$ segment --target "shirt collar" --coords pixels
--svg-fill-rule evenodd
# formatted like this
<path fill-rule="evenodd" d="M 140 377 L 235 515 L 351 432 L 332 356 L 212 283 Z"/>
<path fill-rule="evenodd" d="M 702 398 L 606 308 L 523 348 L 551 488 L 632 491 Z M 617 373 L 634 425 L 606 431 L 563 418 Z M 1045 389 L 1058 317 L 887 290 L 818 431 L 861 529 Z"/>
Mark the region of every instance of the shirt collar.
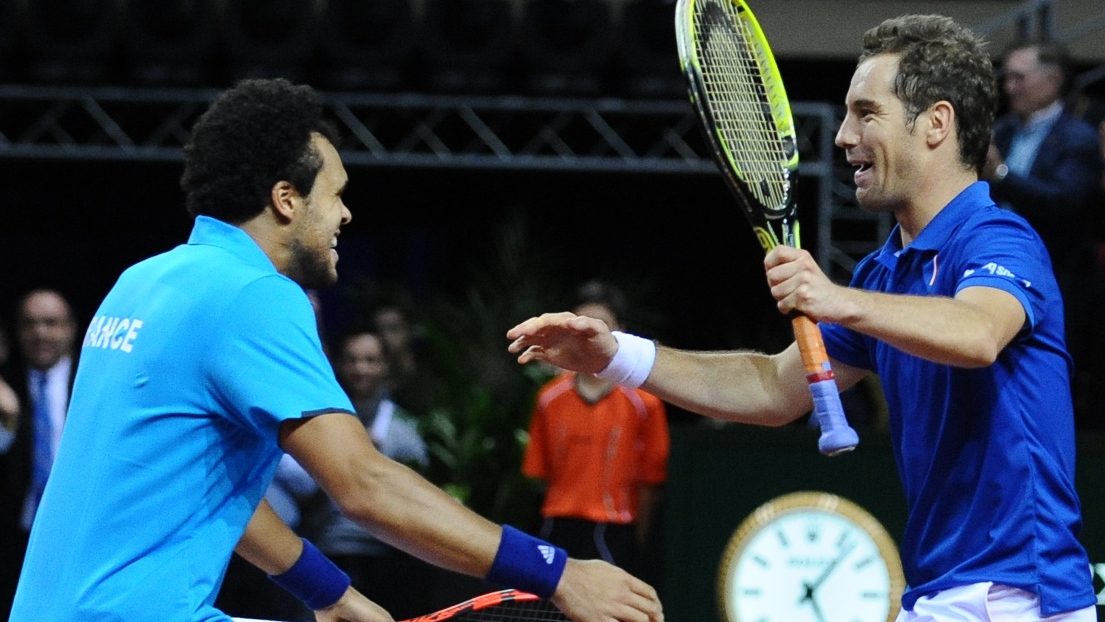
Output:
<path fill-rule="evenodd" d="M 194 226 L 188 241 L 188 245 L 205 245 L 224 249 L 254 267 L 264 270 L 276 272 L 277 270 L 269 258 L 248 233 L 241 228 L 209 216 L 200 215 L 195 218 Z"/>
<path fill-rule="evenodd" d="M 61 381 L 67 384 L 70 375 L 72 360 L 71 355 L 63 355 L 54 365 L 47 369 L 30 368 L 28 375 L 31 381 L 36 381 L 40 378 L 45 377 L 48 383 Z"/>
<path fill-rule="evenodd" d="M 912 242 L 908 248 L 920 251 L 929 250 L 938 250 L 943 247 L 962 221 L 981 206 L 993 203 L 989 193 L 989 185 L 985 182 L 980 181 L 972 183 L 942 209 L 935 216 Z M 892 266 L 896 258 L 902 251 L 900 225 L 896 225 L 879 253 L 880 263 Z"/>
<path fill-rule="evenodd" d="M 1063 105 L 1061 101 L 1057 100 L 1048 106 L 1029 115 L 1022 127 L 1026 129 L 1034 129 L 1054 122 L 1061 114 L 1063 110 Z"/>

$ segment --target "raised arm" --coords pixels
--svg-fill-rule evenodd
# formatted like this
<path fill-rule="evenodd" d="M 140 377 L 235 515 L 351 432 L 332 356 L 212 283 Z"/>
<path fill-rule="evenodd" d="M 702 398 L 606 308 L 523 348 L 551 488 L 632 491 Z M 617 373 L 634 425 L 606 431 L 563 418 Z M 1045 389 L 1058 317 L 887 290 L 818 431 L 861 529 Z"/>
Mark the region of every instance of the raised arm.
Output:
<path fill-rule="evenodd" d="M 505 577 L 498 553 L 515 541 L 502 527 L 482 518 L 408 468 L 380 454 L 371 443 L 364 427 L 355 417 L 339 412 L 284 423 L 281 430 L 281 444 L 313 477 L 346 514 L 382 540 L 428 562 L 450 570 L 474 576 L 524 589 L 529 578 L 524 571 Z M 655 591 L 648 585 L 605 562 L 568 559 L 551 599 L 577 622 L 659 622 L 664 618 Z"/>
<path fill-rule="evenodd" d="M 752 352 L 692 352 L 659 346 L 642 388 L 668 402 L 690 411 L 715 418 L 767 426 L 785 425 L 809 411 L 812 406 L 799 351 L 795 343 L 782 352 L 774 355 Z M 549 313 L 523 322 L 508 331 L 509 351 L 516 354 L 520 363 L 541 360 L 571 371 L 595 373 L 607 371 L 617 353 L 624 348 L 633 351 L 635 336 L 614 335 L 601 321 L 568 313 Z M 842 389 L 851 386 L 865 375 L 865 371 L 834 363 L 838 386 Z"/>

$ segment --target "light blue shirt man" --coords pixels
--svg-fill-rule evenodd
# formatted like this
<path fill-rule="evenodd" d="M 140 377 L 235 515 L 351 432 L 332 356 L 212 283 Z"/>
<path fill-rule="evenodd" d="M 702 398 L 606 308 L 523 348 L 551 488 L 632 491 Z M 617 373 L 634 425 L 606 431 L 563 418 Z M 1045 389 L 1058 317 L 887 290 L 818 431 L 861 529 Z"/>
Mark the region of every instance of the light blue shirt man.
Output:
<path fill-rule="evenodd" d="M 96 313 L 84 338 L 70 409 L 58 454 L 30 538 L 26 567 L 36 571 L 22 575 L 11 615 L 14 622 L 145 620 L 162 622 L 230 619 L 212 607 L 230 556 L 268 485 L 282 453 L 277 441 L 281 421 L 339 410 L 354 412 L 322 350 L 311 305 L 300 285 L 278 273 L 264 252 L 240 228 L 200 215 L 187 244 L 133 266 L 124 273 Z"/>

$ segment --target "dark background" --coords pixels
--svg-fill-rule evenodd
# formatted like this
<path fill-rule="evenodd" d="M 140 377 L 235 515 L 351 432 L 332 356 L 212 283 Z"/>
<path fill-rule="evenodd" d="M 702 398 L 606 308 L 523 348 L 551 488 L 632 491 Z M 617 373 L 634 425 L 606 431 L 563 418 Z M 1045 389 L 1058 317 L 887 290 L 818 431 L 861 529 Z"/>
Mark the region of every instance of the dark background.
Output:
<path fill-rule="evenodd" d="M 340 238 L 339 287 L 369 279 L 407 289 L 417 301 L 462 295 L 473 269 L 494 261 L 495 238 L 507 223 L 522 223 L 532 247 L 566 291 L 584 279 L 599 275 L 623 282 L 644 319 L 639 329 L 683 347 L 735 347 L 756 339 L 763 323 L 785 330 L 788 324 L 774 313 L 760 267 L 762 252 L 720 177 L 666 173 L 601 173 L 348 166 L 350 182 L 345 199 L 354 217 Z M 71 297 L 82 324 L 89 319 L 119 273 L 129 265 L 185 241 L 191 226 L 179 187 L 180 162 L 0 160 L 0 319 L 10 328 L 13 308 L 20 294 L 34 287 L 55 287 Z M 850 61 L 783 61 L 792 100 L 842 102 L 853 65 Z M 802 204 L 802 221 L 811 229 L 816 214 L 812 201 Z M 322 295 L 337 306 L 336 291 Z M 806 236 L 811 251 L 816 236 Z"/>

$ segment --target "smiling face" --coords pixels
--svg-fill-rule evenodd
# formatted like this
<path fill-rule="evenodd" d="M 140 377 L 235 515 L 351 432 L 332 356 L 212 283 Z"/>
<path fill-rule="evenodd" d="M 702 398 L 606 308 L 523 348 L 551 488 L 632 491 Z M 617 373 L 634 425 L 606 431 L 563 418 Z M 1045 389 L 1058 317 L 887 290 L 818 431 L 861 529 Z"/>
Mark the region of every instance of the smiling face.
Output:
<path fill-rule="evenodd" d="M 856 198 L 862 208 L 874 212 L 892 212 L 909 206 L 920 190 L 918 172 L 921 166 L 919 160 L 924 148 L 924 139 L 908 120 L 905 106 L 892 89 L 897 72 L 899 56 L 894 54 L 880 54 L 864 60 L 856 69 L 846 97 L 847 112 L 836 137 L 836 144 L 845 150 L 849 163 L 858 168 L 854 176 L 856 187 Z"/>
<path fill-rule="evenodd" d="M 312 146 L 321 157 L 323 163 L 310 193 L 303 198 L 302 213 L 298 218 L 296 234 L 291 243 L 291 255 L 286 274 L 306 289 L 332 286 L 337 280 L 337 269 L 338 255 L 336 248 L 341 226 L 349 222 L 352 215 L 341 198 L 349 179 L 335 147 L 325 138 L 315 133 L 312 137 Z"/>

